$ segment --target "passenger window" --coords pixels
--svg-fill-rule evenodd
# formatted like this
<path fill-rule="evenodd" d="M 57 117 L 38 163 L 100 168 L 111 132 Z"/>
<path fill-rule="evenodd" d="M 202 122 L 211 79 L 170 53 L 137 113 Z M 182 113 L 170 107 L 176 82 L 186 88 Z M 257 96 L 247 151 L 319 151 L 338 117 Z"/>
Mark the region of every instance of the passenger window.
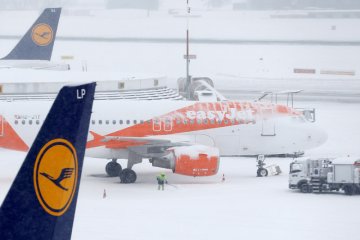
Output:
<path fill-rule="evenodd" d="M 107 120 L 104 122 L 108 125 L 109 124 L 109 120 Z"/>
<path fill-rule="evenodd" d="M 116 124 L 116 120 L 113 120 L 112 123 L 114 126 Z"/>
<path fill-rule="evenodd" d="M 102 120 L 100 120 L 98 121 L 100 125 L 102 124 Z"/>
<path fill-rule="evenodd" d="M 197 122 L 198 124 L 202 124 L 202 120 L 200 119 L 198 119 Z"/>
<path fill-rule="evenodd" d="M 130 120 L 126 120 L 126 124 L 130 124 Z"/>
<path fill-rule="evenodd" d="M 122 124 L 123 124 L 123 120 L 120 120 L 119 123 Z"/>
<path fill-rule="evenodd" d="M 204 124 L 208 124 L 208 120 L 206 118 L 204 121 Z"/>
<path fill-rule="evenodd" d="M 214 124 L 216 122 L 213 120 L 214 119 L 210 120 L 211 124 Z"/>
<path fill-rule="evenodd" d="M 137 120 L 133 120 L 133 123 L 136 124 L 137 124 Z"/>
<path fill-rule="evenodd" d="M 190 120 L 190 124 L 193 125 L 194 124 L 194 120 Z"/>
<path fill-rule="evenodd" d="M 38 120 L 36 120 L 36 124 L 39 125 L 40 123 L 40 121 Z"/>
<path fill-rule="evenodd" d="M 93 125 L 95 124 L 95 120 L 93 120 L 91 121 Z"/>
<path fill-rule="evenodd" d="M 32 125 L 32 120 L 29 120 L 29 125 Z"/>
<path fill-rule="evenodd" d="M 145 122 L 142 120 L 140 120 L 140 124 L 143 124 Z"/>
<path fill-rule="evenodd" d="M 16 126 L 18 124 L 18 120 L 15 120 L 14 124 L 15 122 Z"/>
<path fill-rule="evenodd" d="M 25 120 L 22 120 L 22 124 L 25 125 Z"/>

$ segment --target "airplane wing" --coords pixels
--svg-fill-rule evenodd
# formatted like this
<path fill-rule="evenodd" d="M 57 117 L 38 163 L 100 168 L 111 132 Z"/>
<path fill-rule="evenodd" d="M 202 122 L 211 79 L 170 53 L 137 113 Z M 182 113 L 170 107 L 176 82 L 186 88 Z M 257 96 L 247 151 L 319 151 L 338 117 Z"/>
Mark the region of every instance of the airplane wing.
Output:
<path fill-rule="evenodd" d="M 106 171 L 109 176 L 116 176 L 120 175 L 121 183 L 132 183 L 136 181 L 136 173 L 131 169 L 133 165 L 141 162 L 145 158 L 149 159 L 149 162 L 155 167 L 170 169 L 175 173 L 190 176 L 210 176 L 216 174 L 218 170 L 220 156 L 218 148 L 192 143 L 189 137 L 180 135 L 172 136 L 169 135 L 165 136 L 138 137 L 116 136 L 102 136 L 90 130 L 91 135 L 93 136 L 93 140 L 88 141 L 87 146 L 89 148 L 100 146 L 112 149 L 123 149 L 128 151 L 128 161 L 127 168 L 122 170 L 119 163 L 112 161 L 106 165 Z"/>
<path fill-rule="evenodd" d="M 169 153 L 168 152 L 167 149 L 174 147 L 183 146 L 188 146 L 192 145 L 188 136 L 175 136 L 171 135 L 165 136 L 138 137 L 134 137 L 112 136 L 102 136 L 90 131 L 90 133 L 94 136 L 94 140 L 100 141 L 106 148 L 115 149 L 127 149 L 132 152 L 142 157 L 147 158 L 161 157 Z"/>

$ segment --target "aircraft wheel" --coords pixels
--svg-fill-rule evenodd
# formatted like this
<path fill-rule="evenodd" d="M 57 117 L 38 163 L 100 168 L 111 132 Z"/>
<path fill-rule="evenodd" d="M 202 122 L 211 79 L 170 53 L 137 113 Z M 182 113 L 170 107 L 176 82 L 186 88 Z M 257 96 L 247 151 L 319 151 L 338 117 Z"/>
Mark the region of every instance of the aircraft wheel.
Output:
<path fill-rule="evenodd" d="M 114 177 L 119 176 L 120 173 L 122 169 L 121 165 L 119 163 L 115 162 L 111 161 L 113 162 L 110 162 L 106 164 L 106 169 L 105 167 L 106 173 L 109 175 L 107 176 Z"/>
<path fill-rule="evenodd" d="M 257 171 L 257 176 L 260 177 L 264 177 L 268 176 L 268 170 L 264 168 L 259 168 Z"/>
<path fill-rule="evenodd" d="M 124 184 L 130 183 L 134 183 L 136 181 L 137 177 L 136 173 L 132 169 L 126 168 L 120 173 L 120 177 L 121 183 L 126 183 Z"/>

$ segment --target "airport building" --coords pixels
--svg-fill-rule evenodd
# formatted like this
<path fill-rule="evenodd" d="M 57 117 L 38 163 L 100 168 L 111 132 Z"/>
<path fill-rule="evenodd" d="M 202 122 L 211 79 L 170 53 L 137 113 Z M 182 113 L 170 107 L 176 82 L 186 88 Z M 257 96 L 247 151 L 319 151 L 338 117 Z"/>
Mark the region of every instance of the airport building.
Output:
<path fill-rule="evenodd" d="M 95 99 L 130 99 L 149 100 L 172 99 L 177 100 L 182 98 L 176 90 L 167 87 L 166 81 L 166 77 L 162 76 L 154 76 L 120 77 L 119 73 L 99 72 L 67 72 L 26 70 L 14 71 L 9 70 L 3 79 L 4 79 L 0 85 L 0 100 L 10 101 L 28 99 L 41 99 L 54 98 L 63 85 L 74 84 L 95 81 L 97 84 Z"/>

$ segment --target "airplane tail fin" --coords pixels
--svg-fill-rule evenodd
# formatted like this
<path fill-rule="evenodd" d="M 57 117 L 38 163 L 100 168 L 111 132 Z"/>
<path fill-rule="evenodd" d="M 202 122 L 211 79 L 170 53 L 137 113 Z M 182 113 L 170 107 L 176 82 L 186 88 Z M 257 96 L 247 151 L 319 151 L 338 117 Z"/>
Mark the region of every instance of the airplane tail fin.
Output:
<path fill-rule="evenodd" d="M 61 8 L 46 8 L 35 22 L 18 43 L 13 49 L 6 57 L 2 58 L 4 60 L 50 60 L 51 58 L 54 42 L 56 37 L 57 29 L 61 11 Z"/>
<path fill-rule="evenodd" d="M 62 88 L 59 93 L 21 167 L 0 209 L 0 239 L 12 239 L 63 240 L 71 238 L 72 229 L 82 169 L 86 143 L 96 83 Z"/>

